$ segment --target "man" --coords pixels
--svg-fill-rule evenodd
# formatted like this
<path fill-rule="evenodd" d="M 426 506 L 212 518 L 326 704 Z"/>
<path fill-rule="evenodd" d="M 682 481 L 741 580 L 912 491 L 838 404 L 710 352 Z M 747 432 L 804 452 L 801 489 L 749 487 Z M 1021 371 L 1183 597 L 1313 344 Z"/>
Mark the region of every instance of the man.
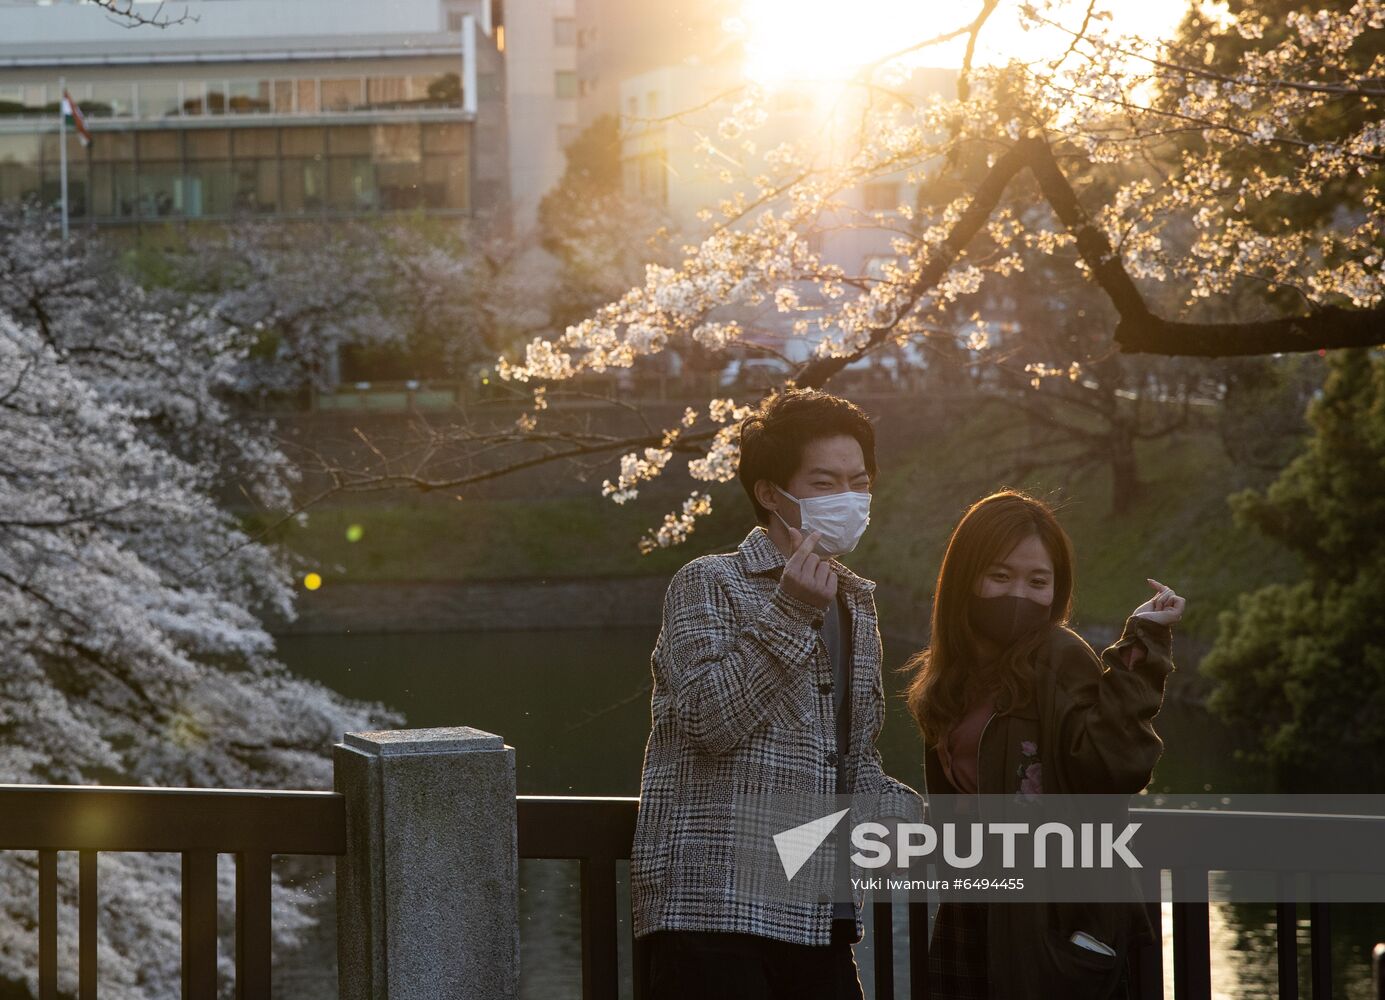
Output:
<path fill-rule="evenodd" d="M 885 775 L 875 744 L 884 716 L 880 642 L 872 584 L 834 558 L 853 550 L 866 525 L 876 472 L 873 428 L 859 407 L 818 390 L 792 390 L 771 397 L 741 423 L 739 477 L 759 520 L 734 553 L 699 557 L 676 573 L 666 593 L 660 634 L 653 655 L 652 729 L 645 752 L 639 815 L 630 864 L 635 933 L 646 950 L 653 998 L 859 998 L 863 996 L 851 948 L 863 936 L 860 890 L 849 900 L 802 903 L 733 893 L 733 791 L 751 789 L 878 796 L 878 815 L 922 822 L 922 800 L 912 788 Z"/>

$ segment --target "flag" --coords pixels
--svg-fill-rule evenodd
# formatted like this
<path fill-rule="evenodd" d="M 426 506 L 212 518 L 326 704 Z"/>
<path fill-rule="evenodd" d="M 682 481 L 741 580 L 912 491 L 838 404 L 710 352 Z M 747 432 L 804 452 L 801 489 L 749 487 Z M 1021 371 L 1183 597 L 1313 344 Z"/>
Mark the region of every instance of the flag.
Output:
<path fill-rule="evenodd" d="M 73 126 L 77 132 L 81 143 L 84 147 L 90 145 L 91 136 L 86 124 L 85 119 L 78 106 L 64 88 L 61 103 L 62 111 L 65 121 Z"/>

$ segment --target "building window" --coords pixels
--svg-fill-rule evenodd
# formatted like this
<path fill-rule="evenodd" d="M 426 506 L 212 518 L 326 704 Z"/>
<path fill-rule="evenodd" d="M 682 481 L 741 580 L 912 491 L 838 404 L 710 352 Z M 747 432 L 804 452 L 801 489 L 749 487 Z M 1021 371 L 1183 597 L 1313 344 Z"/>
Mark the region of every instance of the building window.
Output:
<path fill-rule="evenodd" d="M 233 168 L 232 187 L 233 211 L 257 214 L 277 213 L 279 206 L 279 173 L 277 161 L 269 159 L 236 162 Z"/>
<path fill-rule="evenodd" d="M 140 83 L 138 88 L 139 100 L 139 117 L 154 119 L 170 116 L 177 116 L 180 112 L 180 104 L 179 83 L 175 81 L 153 81 Z"/>
<path fill-rule="evenodd" d="M 648 91 L 645 99 L 646 115 L 651 118 L 656 116 L 659 112 L 659 95 L 657 91 Z"/>
<path fill-rule="evenodd" d="M 130 117 L 134 112 L 133 87 L 131 83 L 96 83 L 91 86 L 91 94 L 85 105 L 81 105 L 86 114 L 92 117 Z"/>
<path fill-rule="evenodd" d="M 665 150 L 657 149 L 628 159 L 623 163 L 623 181 L 627 192 L 647 201 L 666 206 L 668 202 L 668 175 Z"/>
<path fill-rule="evenodd" d="M 41 181 L 40 138 L 38 134 L 0 135 L 0 202 L 13 202 L 38 193 Z"/>
<path fill-rule="evenodd" d="M 328 161 L 327 188 L 328 205 L 333 211 L 349 213 L 372 210 L 379 207 L 380 202 L 376 179 L 376 166 L 368 156 L 333 157 Z"/>
<path fill-rule="evenodd" d="M 574 47 L 577 43 L 577 31 L 575 19 L 559 17 L 554 19 L 554 45 L 564 47 Z"/>
<path fill-rule="evenodd" d="M 311 113 L 316 112 L 320 109 L 318 79 L 300 79 L 296 81 L 295 94 L 295 109 L 300 113 L 304 112 Z"/>
<path fill-rule="evenodd" d="M 46 94 L 44 85 L 27 85 L 18 84 L 0 86 L 0 116 L 32 116 L 46 113 Z"/>
<path fill-rule="evenodd" d="M 460 107 L 462 102 L 460 73 L 454 72 L 320 80 L 314 77 L 279 79 L 154 79 L 135 83 L 73 82 L 67 89 L 88 118 L 131 117 L 152 121 L 181 116 L 315 113 L 320 111 L 353 112 L 383 108 Z M 0 119 L 56 115 L 56 88 L 13 84 L 0 86 Z M 491 73 L 488 84 L 494 91 L 497 74 Z"/>
<path fill-rule="evenodd" d="M 447 30 L 450 32 L 459 32 L 463 29 L 464 19 L 464 12 L 460 11 L 449 11 L 447 17 Z"/>
<path fill-rule="evenodd" d="M 340 79 L 321 79 L 321 103 L 323 111 L 349 111 L 363 105 L 362 78 L 342 78 Z"/>
<path fill-rule="evenodd" d="M 275 80 L 273 87 L 273 109 L 275 113 L 291 113 L 295 110 L 294 103 L 294 80 Z"/>
<path fill-rule="evenodd" d="M 240 215 L 366 214 L 380 211 L 426 209 L 465 211 L 470 206 L 472 126 L 452 122 L 302 127 L 263 126 L 227 128 L 219 121 L 200 128 L 135 129 L 105 133 L 91 148 L 81 147 L 76 134 L 68 133 L 68 180 L 71 215 L 109 222 L 167 218 L 228 218 Z M 0 135 L 0 203 L 11 203 L 29 195 L 54 204 L 60 196 L 58 132 Z M 200 107 L 207 108 L 205 86 Z"/>
<path fill-rule="evenodd" d="M 865 184 L 863 188 L 863 199 L 865 211 L 894 211 L 899 205 L 899 184 L 895 182 L 877 182 Z"/>
<path fill-rule="evenodd" d="M 228 89 L 228 110 L 232 113 L 246 114 L 251 113 L 264 113 L 271 110 L 272 81 L 256 79 L 229 80 Z"/>
<path fill-rule="evenodd" d="M 325 163 L 320 157 L 316 159 L 285 159 L 282 163 L 282 211 L 288 214 L 301 214 L 320 210 L 324 204 L 325 180 Z"/>
<path fill-rule="evenodd" d="M 556 71 L 555 76 L 555 96 L 560 99 L 575 99 L 578 95 L 578 77 L 575 71 Z"/>

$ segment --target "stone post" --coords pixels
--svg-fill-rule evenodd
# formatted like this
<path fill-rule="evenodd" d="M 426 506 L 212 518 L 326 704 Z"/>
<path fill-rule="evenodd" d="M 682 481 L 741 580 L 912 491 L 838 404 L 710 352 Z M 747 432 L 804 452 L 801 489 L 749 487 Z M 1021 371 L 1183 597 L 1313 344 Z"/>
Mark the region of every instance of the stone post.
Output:
<path fill-rule="evenodd" d="M 347 733 L 334 748 L 335 789 L 346 797 L 347 851 L 336 863 L 339 997 L 344 1000 L 510 1000 L 518 996 L 519 960 L 515 756 L 499 736 L 468 727 Z"/>

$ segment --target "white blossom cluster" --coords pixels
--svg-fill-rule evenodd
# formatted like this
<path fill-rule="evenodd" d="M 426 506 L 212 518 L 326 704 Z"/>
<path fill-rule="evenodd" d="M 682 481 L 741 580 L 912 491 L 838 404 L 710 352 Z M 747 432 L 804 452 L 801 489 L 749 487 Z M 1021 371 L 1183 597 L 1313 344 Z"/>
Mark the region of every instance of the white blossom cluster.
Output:
<path fill-rule="evenodd" d="M 281 553 L 250 538 L 219 499 L 234 488 L 269 510 L 287 505 L 290 466 L 273 442 L 273 426 L 241 424 L 225 400 L 245 358 L 246 346 L 202 309 L 162 300 L 121 279 L 96 252 L 61 244 L 53 220 L 31 213 L 0 216 L 0 591 L 0 631 L 5 635 L 0 693 L 0 782 L 232 787 L 331 788 L 330 746 L 347 730 L 376 728 L 401 721 L 381 706 L 355 703 L 285 671 L 259 615 L 294 616 L 291 568 Z M 170 855 L 103 854 L 99 944 L 103 995 L 122 1000 L 153 1000 L 177 994 L 179 942 L 178 858 Z M 35 985 L 36 866 L 32 854 L 0 853 L 0 977 Z M 277 882 L 273 920 L 277 947 L 293 945 L 312 920 L 307 894 Z M 61 879 L 61 933 L 75 939 L 75 879 L 65 867 Z M 232 869 L 223 868 L 220 899 L 227 908 L 234 898 Z M 59 989 L 76 993 L 66 965 Z"/>
<path fill-rule="evenodd" d="M 621 468 L 618 482 L 604 481 L 602 487 L 602 495 L 609 497 L 617 503 L 622 504 L 637 496 L 636 484 L 655 478 L 671 458 L 672 452 L 665 448 L 645 448 L 642 456 L 632 452 L 621 457 Z"/>
<path fill-rule="evenodd" d="M 664 548 L 683 543 L 693 530 L 696 518 L 708 515 L 712 512 L 712 500 L 706 493 L 694 492 L 684 502 L 680 512 L 666 514 L 662 524 L 652 532 L 640 540 L 639 547 L 642 553 L 647 554 L 659 548 Z"/>

